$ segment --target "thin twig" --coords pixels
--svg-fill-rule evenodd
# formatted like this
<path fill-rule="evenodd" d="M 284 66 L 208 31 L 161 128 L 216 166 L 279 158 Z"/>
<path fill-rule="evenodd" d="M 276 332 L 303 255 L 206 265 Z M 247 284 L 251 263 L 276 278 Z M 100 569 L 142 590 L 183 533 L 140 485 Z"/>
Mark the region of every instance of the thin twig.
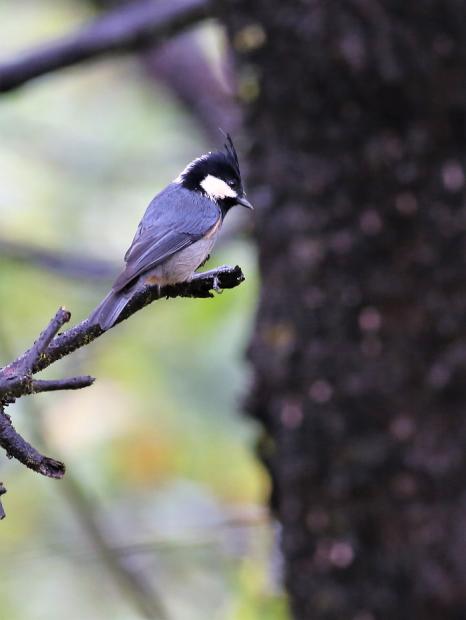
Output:
<path fill-rule="evenodd" d="M 90 377 L 78 377 L 57 381 L 35 381 L 32 377 L 33 369 L 37 364 L 52 340 L 59 330 L 70 318 L 70 313 L 65 308 L 60 308 L 31 348 L 20 358 L 20 362 L 15 367 L 11 366 L 0 370 L 0 445 L 6 452 L 8 457 L 13 457 L 34 471 L 43 475 L 54 478 L 62 478 L 65 472 L 65 467 L 63 463 L 42 454 L 28 442 L 15 430 L 10 418 L 5 412 L 5 405 L 9 404 L 19 397 L 36 392 L 63 389 L 78 389 L 90 385 L 94 380 Z"/>
<path fill-rule="evenodd" d="M 43 455 L 25 440 L 21 436 L 14 428 L 9 417 L 5 412 L 3 406 L 0 406 L 0 446 L 6 450 L 8 457 L 16 459 L 32 470 L 45 476 L 53 478 L 62 478 L 65 473 L 65 465 L 61 462 Z"/>
<path fill-rule="evenodd" d="M 96 378 L 89 376 L 79 376 L 70 378 L 55 380 L 33 380 L 31 394 L 43 392 L 59 391 L 64 390 L 75 390 L 91 386 L 94 382 Z"/>
<path fill-rule="evenodd" d="M 57 312 L 49 324 L 40 335 L 32 347 L 27 351 L 19 368 L 20 372 L 17 374 L 25 375 L 29 375 L 34 367 L 35 367 L 41 356 L 47 348 L 54 337 L 63 325 L 69 321 L 71 317 L 71 313 L 62 307 Z"/>
<path fill-rule="evenodd" d="M 168 2 L 157 2 L 153 0 L 142 0 L 135 2 L 127 3 L 122 7 L 109 12 L 78 30 L 56 41 L 25 53 L 19 57 L 0 64 L 0 92 L 6 92 L 14 89 L 39 76 L 89 60 L 111 54 L 135 51 L 164 40 L 206 17 L 208 4 L 206 0 L 172 0 Z"/>

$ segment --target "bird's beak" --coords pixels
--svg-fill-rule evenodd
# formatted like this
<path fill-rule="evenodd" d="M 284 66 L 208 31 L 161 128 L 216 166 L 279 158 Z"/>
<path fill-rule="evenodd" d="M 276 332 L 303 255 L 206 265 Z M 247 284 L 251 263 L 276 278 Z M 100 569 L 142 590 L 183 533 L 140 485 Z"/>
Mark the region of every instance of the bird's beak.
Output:
<path fill-rule="evenodd" d="M 247 200 L 245 196 L 244 195 L 240 197 L 238 197 L 236 198 L 237 204 L 241 205 L 249 209 L 253 210 L 254 208 L 251 203 Z"/>

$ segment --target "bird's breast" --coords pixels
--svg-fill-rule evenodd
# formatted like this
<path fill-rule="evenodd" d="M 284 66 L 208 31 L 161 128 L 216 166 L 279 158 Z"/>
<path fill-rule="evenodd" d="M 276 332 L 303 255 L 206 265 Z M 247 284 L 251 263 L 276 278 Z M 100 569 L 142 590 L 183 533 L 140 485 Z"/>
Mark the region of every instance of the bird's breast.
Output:
<path fill-rule="evenodd" d="M 173 284 L 190 280 L 196 270 L 206 259 L 210 253 L 214 245 L 221 223 L 214 225 L 215 230 L 209 232 L 206 236 L 184 249 L 176 253 L 148 273 L 145 280 L 146 283 L 164 285 Z"/>
<path fill-rule="evenodd" d="M 163 279 L 168 283 L 182 282 L 190 279 L 195 271 L 205 260 L 209 254 L 215 242 L 215 237 L 204 238 L 194 243 L 190 246 L 180 251 L 171 257 L 161 266 Z"/>

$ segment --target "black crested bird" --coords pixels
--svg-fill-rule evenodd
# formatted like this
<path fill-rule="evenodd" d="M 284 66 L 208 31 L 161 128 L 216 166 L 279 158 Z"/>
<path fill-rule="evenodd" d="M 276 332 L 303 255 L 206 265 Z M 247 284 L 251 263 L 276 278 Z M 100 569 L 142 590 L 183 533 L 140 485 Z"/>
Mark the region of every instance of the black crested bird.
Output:
<path fill-rule="evenodd" d="M 236 204 L 252 208 L 245 195 L 242 183 L 238 159 L 231 137 L 226 135 L 225 151 L 210 152 L 192 161 L 174 181 L 153 198 L 141 220 L 132 243 L 125 255 L 126 267 L 115 281 L 110 292 L 89 317 L 89 322 L 106 330 L 113 326 L 135 292 L 148 284 L 162 286 L 190 280 L 197 268 L 203 264 L 210 253 L 227 212 Z"/>

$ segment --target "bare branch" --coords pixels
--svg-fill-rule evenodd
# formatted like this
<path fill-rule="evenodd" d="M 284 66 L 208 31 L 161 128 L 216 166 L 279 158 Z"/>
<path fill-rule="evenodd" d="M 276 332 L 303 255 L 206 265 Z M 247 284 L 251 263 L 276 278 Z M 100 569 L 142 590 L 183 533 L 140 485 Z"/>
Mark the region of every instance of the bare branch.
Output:
<path fill-rule="evenodd" d="M 10 418 L 5 412 L 4 407 L 18 397 L 35 392 L 62 389 L 76 389 L 90 385 L 94 380 L 90 377 L 79 377 L 57 381 L 34 381 L 32 377 L 33 369 L 39 362 L 41 357 L 58 331 L 70 318 L 71 314 L 65 308 L 60 308 L 34 344 L 19 360 L 18 364 L 0 370 L 0 446 L 6 450 L 8 457 L 14 457 L 29 468 L 45 476 L 56 478 L 61 478 L 65 472 L 64 464 L 41 454 L 18 433 L 13 426 Z"/>
<path fill-rule="evenodd" d="M 65 465 L 61 462 L 45 456 L 40 453 L 26 441 L 21 436 L 14 428 L 9 417 L 5 412 L 3 406 L 0 406 L 0 446 L 6 450 L 8 457 L 15 458 L 32 470 L 45 476 L 53 478 L 62 478 L 65 473 Z"/>
<path fill-rule="evenodd" d="M 63 307 L 58 310 L 56 314 L 44 331 L 39 336 L 37 340 L 24 356 L 21 366 L 19 368 L 20 372 L 17 374 L 26 375 L 30 375 L 40 358 L 49 345 L 51 341 L 65 323 L 69 321 L 72 314 Z"/>
<path fill-rule="evenodd" d="M 91 376 L 79 376 L 57 380 L 33 380 L 32 385 L 31 394 L 43 392 L 66 390 L 75 390 L 91 386 L 94 382 L 95 378 Z"/>
<path fill-rule="evenodd" d="M 112 54 L 134 51 L 164 40 L 206 17 L 208 4 L 206 0 L 172 0 L 168 2 L 157 2 L 153 0 L 139 0 L 112 11 L 97 19 L 77 31 L 49 44 L 30 51 L 17 58 L 0 64 L 0 92 L 10 91 L 39 76 L 92 59 Z"/>
<path fill-rule="evenodd" d="M 31 469 L 48 477 L 61 478 L 65 472 L 64 464 L 44 456 L 20 436 L 14 428 L 9 417 L 5 412 L 4 407 L 16 398 L 32 393 L 65 389 L 78 389 L 91 385 L 95 379 L 89 376 L 69 378 L 61 380 L 35 380 L 32 375 L 79 348 L 87 345 L 105 332 L 98 325 L 90 324 L 87 319 L 63 333 L 56 336 L 58 331 L 70 318 L 70 313 L 61 307 L 31 348 L 7 366 L 0 370 L 0 446 L 6 450 L 8 456 L 14 457 Z M 239 285 L 244 279 L 241 268 L 224 266 L 207 272 L 196 274 L 191 281 L 165 287 L 149 286 L 135 293 L 129 301 L 118 322 L 125 320 L 151 302 L 164 297 L 193 297 L 202 298 L 213 297 L 212 290 L 219 291 L 225 288 L 233 288 Z"/>
<path fill-rule="evenodd" d="M 244 275 L 239 267 L 224 266 L 213 270 L 196 274 L 191 281 L 163 287 L 149 286 L 135 293 L 118 319 L 117 324 L 124 320 L 154 301 L 163 298 L 187 297 L 196 298 L 204 298 L 213 297 L 212 290 L 234 288 L 244 281 Z M 104 332 L 98 325 L 91 325 L 86 319 L 79 324 L 54 338 L 33 369 L 33 373 L 42 370 L 63 357 L 68 355 L 77 349 L 87 345 L 96 338 L 101 336 Z M 3 370 L 14 373 L 16 367 L 22 363 L 22 356 Z"/>
<path fill-rule="evenodd" d="M 18 363 L 14 367 L 10 365 L 0 370 L 0 403 L 11 402 L 12 399 L 32 392 L 32 379 L 33 369 L 37 364 L 53 338 L 64 324 L 69 321 L 71 314 L 63 308 L 60 308 L 31 348 L 23 355 L 19 359 Z"/>
<path fill-rule="evenodd" d="M 240 125 L 240 111 L 233 95 L 232 72 L 227 58 L 219 69 L 222 73 L 220 78 L 207 57 L 199 42 L 195 32 L 187 32 L 162 44 L 149 49 L 142 54 L 142 60 L 152 81 L 162 82 L 169 87 L 176 96 L 206 132 L 209 138 L 218 139 L 220 127 L 227 129 L 230 133 L 235 134 Z"/>
<path fill-rule="evenodd" d="M 51 272 L 70 278 L 89 281 L 90 279 L 95 281 L 102 280 L 110 280 L 114 275 L 118 268 L 110 262 L 96 258 L 88 258 L 65 252 L 49 250 L 44 248 L 23 243 L 9 240 L 0 237 L 0 255 L 8 259 L 22 263 L 32 264 L 33 266 L 46 269 Z"/>

